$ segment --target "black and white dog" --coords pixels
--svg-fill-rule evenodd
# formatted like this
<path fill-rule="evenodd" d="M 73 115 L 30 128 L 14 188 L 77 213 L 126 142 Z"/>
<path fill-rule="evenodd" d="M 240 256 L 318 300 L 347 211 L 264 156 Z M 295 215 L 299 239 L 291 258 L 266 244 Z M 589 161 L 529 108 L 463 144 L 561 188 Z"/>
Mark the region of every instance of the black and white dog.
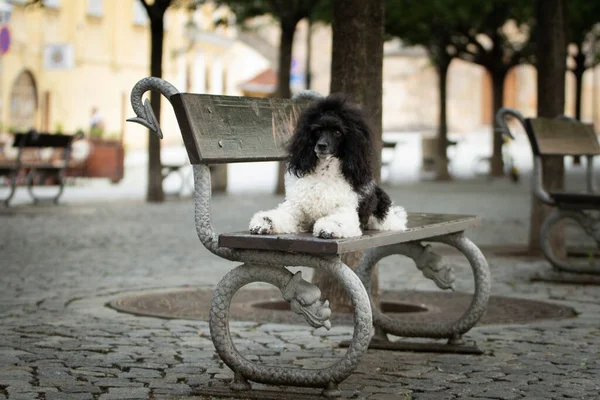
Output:
<path fill-rule="evenodd" d="M 373 147 L 370 130 L 362 111 L 338 95 L 318 98 L 302 112 L 288 147 L 288 170 L 296 180 L 286 183 L 286 200 L 273 210 L 257 212 L 250 221 L 250 232 L 254 234 L 266 234 L 312 232 L 314 236 L 324 238 L 340 238 L 360 236 L 363 230 L 406 230 L 407 215 L 402 207 L 393 205 L 389 197 L 374 181 L 371 162 Z M 312 94 L 303 94 L 305 98 Z"/>

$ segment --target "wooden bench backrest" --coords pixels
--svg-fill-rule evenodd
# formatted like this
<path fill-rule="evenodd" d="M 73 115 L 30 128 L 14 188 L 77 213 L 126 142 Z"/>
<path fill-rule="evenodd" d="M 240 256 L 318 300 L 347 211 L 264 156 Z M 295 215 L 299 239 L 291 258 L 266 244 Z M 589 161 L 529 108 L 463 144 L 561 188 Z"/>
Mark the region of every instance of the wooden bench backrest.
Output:
<path fill-rule="evenodd" d="M 286 145 L 294 130 L 301 110 L 308 105 L 310 101 L 294 101 L 289 99 L 267 98 L 258 98 L 180 93 L 170 96 L 191 164 L 213 164 L 239 162 L 283 160 L 286 156 Z"/>
<path fill-rule="evenodd" d="M 19 133 L 15 134 L 15 138 L 13 144 L 14 147 L 34 148 L 41 148 L 45 147 L 50 148 L 67 148 L 75 137 L 71 135 L 54 134 L 30 132 L 28 133 Z"/>
<path fill-rule="evenodd" d="M 600 144 L 594 130 L 593 125 L 565 120 L 541 118 L 526 119 L 526 129 L 532 148 L 534 155 L 600 155 Z"/>

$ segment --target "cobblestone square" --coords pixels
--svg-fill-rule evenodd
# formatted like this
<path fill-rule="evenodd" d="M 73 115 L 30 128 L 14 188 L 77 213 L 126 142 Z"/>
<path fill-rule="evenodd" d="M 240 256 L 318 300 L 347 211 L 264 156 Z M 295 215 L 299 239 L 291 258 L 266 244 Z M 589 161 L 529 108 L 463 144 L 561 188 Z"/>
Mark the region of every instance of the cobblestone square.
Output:
<path fill-rule="evenodd" d="M 56 207 L 19 206 L 0 212 L 0 399 L 221 399 L 233 374 L 216 356 L 206 321 L 172 320 L 127 315 L 106 307 L 107 302 L 126 295 L 178 288 L 211 289 L 234 264 L 216 257 L 203 248 L 196 236 L 191 198 L 155 205 L 134 201 L 106 202 L 67 202 Z M 359 368 L 341 387 L 344 398 L 378 400 L 393 399 L 600 399 L 600 289 L 592 285 L 553 284 L 528 281 L 535 272 L 550 268 L 543 259 L 506 257 L 487 249 L 525 243 L 528 226 L 529 193 L 526 186 L 499 182 L 461 182 L 449 184 L 420 183 L 388 188 L 393 198 L 411 211 L 477 214 L 483 217 L 483 225 L 466 233 L 487 254 L 492 276 L 492 294 L 544 301 L 572 307 L 579 313 L 576 318 L 540 321 L 521 325 L 478 325 L 466 336 L 485 352 L 481 355 L 369 351 Z M 351 328 L 337 325 L 329 336 L 306 325 L 260 324 L 250 321 L 234 321 L 231 326 L 237 348 L 250 359 L 270 363 L 287 363 L 314 368 L 333 362 L 344 350 L 336 345 L 351 336 Z M 243 230 L 253 212 L 276 204 L 280 199 L 266 194 L 242 195 L 214 196 L 213 211 L 218 232 Z M 388 290 L 437 290 L 432 282 L 426 281 L 410 261 L 398 256 L 383 260 L 380 271 L 381 288 Z M 239 398 L 310 399 L 319 397 L 319 390 L 271 387 L 254 383 L 255 392 Z M 449 254 L 458 276 L 457 291 L 470 291 L 473 285 L 466 260 Z"/>

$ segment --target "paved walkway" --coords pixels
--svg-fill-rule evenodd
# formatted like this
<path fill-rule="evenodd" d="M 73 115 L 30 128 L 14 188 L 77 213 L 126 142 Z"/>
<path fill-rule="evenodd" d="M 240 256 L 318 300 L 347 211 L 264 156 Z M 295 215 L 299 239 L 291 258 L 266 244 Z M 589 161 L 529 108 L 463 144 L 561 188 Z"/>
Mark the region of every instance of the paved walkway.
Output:
<path fill-rule="evenodd" d="M 108 300 L 143 291 L 189 287 L 212 288 L 233 265 L 212 255 L 200 245 L 195 233 L 192 200 L 186 199 L 153 206 L 135 201 L 103 202 L 100 193 L 95 203 L 78 201 L 56 207 L 19 206 L 0 215 L 0 399 L 210 399 L 211 391 L 223 389 L 233 374 L 215 357 L 206 322 L 145 318 L 121 314 L 104 306 Z M 483 356 L 370 351 L 357 371 L 341 387 L 347 399 L 527 399 L 600 399 L 600 291 L 598 287 L 536 283 L 528 283 L 528 276 L 548 266 L 543 260 L 500 258 L 488 253 L 493 281 L 493 294 L 543 300 L 574 307 L 580 314 L 577 318 L 522 325 L 476 327 L 467 335 L 485 351 Z M 505 181 L 487 183 L 474 181 L 449 184 L 419 183 L 389 189 L 393 197 L 410 210 L 477 214 L 484 216 L 484 225 L 468 234 L 480 246 L 522 244 L 527 236 L 529 196 L 526 184 L 513 185 Z M 335 345 L 351 333 L 348 327 L 335 327 L 328 333 L 301 326 L 233 322 L 231 327 L 238 349 L 252 359 L 273 362 L 283 355 L 284 362 L 315 367 L 328 363 L 342 351 Z M 215 224 L 220 231 L 244 229 L 253 211 L 276 204 L 280 198 L 262 194 L 243 197 L 239 195 L 214 197 Z M 437 290 L 407 260 L 397 257 L 384 260 L 380 273 L 383 289 Z M 258 398 L 318 398 L 318 390 L 282 389 L 254 386 L 265 391 Z M 453 257 L 459 278 L 458 291 L 471 290 L 471 280 L 464 259 Z"/>

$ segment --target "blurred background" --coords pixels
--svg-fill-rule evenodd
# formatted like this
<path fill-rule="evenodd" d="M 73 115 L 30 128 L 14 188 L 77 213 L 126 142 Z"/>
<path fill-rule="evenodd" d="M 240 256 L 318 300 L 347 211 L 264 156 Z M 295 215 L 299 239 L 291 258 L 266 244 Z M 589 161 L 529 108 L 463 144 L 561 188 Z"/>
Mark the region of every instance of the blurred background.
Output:
<path fill-rule="evenodd" d="M 148 138 L 147 129 L 124 121 L 134 115 L 129 102 L 130 89 L 141 78 L 152 74 L 153 38 L 160 37 L 152 27 L 151 8 L 164 14 L 162 53 L 159 57 L 162 77 L 184 92 L 265 97 L 275 96 L 288 97 L 290 93 L 309 88 L 325 94 L 330 92 L 332 46 L 331 14 L 329 1 L 299 0 L 287 2 L 270 1 L 126 0 L 0 0 L 0 138 L 1 158 L 14 157 L 16 150 L 10 146 L 10 134 L 33 128 L 42 132 L 73 134 L 83 130 L 86 139 L 75 143 L 71 173 L 73 185 L 105 188 L 117 198 L 145 196 Z M 382 130 L 384 139 L 382 178 L 388 185 L 427 179 L 471 179 L 489 175 L 493 144 L 493 116 L 499 105 L 516 108 L 526 116 L 536 115 L 536 72 L 530 47 L 535 37 L 533 8 L 514 1 L 494 1 L 482 6 L 473 1 L 427 2 L 389 0 L 386 4 L 386 41 L 384 45 Z M 566 79 L 565 114 L 599 125 L 600 109 L 600 77 L 597 14 L 592 1 L 568 1 L 570 29 Z M 226 166 L 216 175 L 216 189 L 232 192 L 257 191 L 273 192 L 277 182 L 277 163 Z M 162 143 L 161 162 L 165 165 L 187 164 L 187 158 L 172 108 L 163 100 L 161 123 L 165 137 Z M 449 59 L 445 73 L 448 150 L 448 175 L 434 168 L 440 124 L 440 56 L 443 52 Z M 522 175 L 531 168 L 531 152 L 523 134 L 506 150 Z M 165 189 L 179 190 L 179 176 L 165 178 Z M 449 39 L 441 53 L 436 37 Z M 184 179 L 191 183 L 190 168 L 182 167 Z M 289 65 L 289 73 L 281 75 L 279 65 Z M 281 78 L 289 80 L 289 88 L 278 84 Z M 190 186 L 182 186 L 182 194 L 190 193 Z M 503 169 L 491 175 L 505 175 Z"/>

